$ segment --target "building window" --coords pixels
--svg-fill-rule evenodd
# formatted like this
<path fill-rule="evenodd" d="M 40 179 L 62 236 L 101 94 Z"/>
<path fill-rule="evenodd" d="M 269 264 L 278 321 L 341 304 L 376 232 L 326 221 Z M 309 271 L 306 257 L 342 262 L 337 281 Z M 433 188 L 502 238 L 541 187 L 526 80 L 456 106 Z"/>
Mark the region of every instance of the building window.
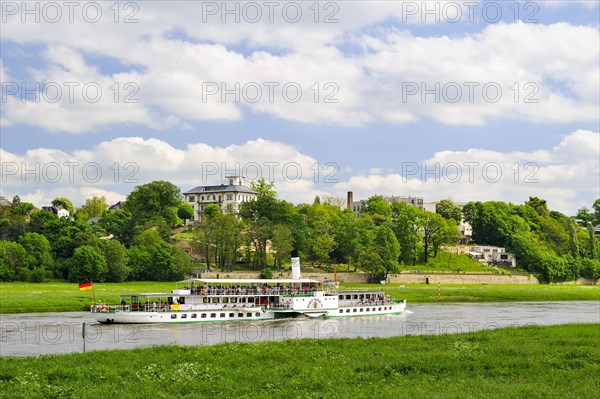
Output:
<path fill-rule="evenodd" d="M 195 200 L 195 196 L 189 196 L 188 202 L 194 202 Z"/>
<path fill-rule="evenodd" d="M 227 196 L 226 196 L 228 201 L 232 201 L 233 199 L 233 195 L 231 194 L 227 194 Z"/>

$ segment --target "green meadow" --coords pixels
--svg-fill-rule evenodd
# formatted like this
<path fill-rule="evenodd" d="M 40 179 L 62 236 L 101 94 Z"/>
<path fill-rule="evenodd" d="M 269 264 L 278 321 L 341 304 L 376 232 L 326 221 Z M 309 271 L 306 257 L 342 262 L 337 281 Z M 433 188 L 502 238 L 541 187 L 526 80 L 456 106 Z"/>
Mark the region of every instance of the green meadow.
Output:
<path fill-rule="evenodd" d="M 148 292 L 169 292 L 176 287 L 174 282 L 94 283 L 94 290 L 80 291 L 77 284 L 60 282 L 40 283 L 15 283 L 0 283 L 0 313 L 13 313 L 59 311 L 80 311 L 89 309 L 95 294 L 96 300 L 106 303 L 117 303 L 120 294 Z M 526 301 L 589 300 L 600 300 L 600 286 L 540 284 L 524 285 L 476 285 L 442 284 L 439 288 L 439 302 Z M 438 284 L 392 284 L 384 286 L 377 284 L 342 284 L 341 289 L 361 289 L 380 290 L 385 288 L 386 294 L 398 299 L 406 299 L 410 303 L 438 302 Z"/>
<path fill-rule="evenodd" d="M 299 340 L 251 343 L 230 343 L 214 346 L 162 346 L 124 351 L 113 350 L 63 355 L 47 355 L 34 358 L 0 358 L 0 398 L 226 398 L 455 398 L 597 398 L 600 391 L 600 324 L 510 328 L 461 334 L 360 339 Z"/>

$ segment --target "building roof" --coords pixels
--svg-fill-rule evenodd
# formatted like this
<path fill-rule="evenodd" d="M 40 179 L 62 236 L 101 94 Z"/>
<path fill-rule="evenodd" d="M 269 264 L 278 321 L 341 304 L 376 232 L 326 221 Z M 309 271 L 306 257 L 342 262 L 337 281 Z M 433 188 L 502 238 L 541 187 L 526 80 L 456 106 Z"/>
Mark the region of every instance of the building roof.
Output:
<path fill-rule="evenodd" d="M 224 192 L 237 192 L 253 194 L 259 194 L 250 188 L 244 186 L 238 185 L 227 185 L 221 184 L 223 185 L 211 186 L 199 186 L 192 189 L 188 191 L 183 193 L 184 195 L 193 194 L 208 194 Z"/>
<path fill-rule="evenodd" d="M 109 207 L 108 210 L 119 210 L 123 208 L 124 206 L 124 201 L 118 201 L 118 202 Z"/>

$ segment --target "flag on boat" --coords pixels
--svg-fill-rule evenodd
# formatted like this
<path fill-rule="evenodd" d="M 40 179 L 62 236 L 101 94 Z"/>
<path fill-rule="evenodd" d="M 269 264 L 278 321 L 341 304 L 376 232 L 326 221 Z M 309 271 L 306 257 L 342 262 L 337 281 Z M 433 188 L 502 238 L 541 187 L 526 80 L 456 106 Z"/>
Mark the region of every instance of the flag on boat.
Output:
<path fill-rule="evenodd" d="M 82 290 L 89 290 L 93 288 L 92 282 L 87 282 L 83 283 L 80 283 L 79 285 L 79 289 Z"/>

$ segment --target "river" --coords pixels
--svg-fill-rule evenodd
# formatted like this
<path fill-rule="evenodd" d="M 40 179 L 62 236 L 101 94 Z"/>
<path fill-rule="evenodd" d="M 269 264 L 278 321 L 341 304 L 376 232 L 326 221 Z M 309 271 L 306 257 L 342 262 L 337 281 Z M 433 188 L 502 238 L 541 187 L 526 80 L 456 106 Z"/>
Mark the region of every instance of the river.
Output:
<path fill-rule="evenodd" d="M 405 314 L 392 316 L 369 316 L 334 319 L 296 319 L 250 322 L 235 322 L 164 325 L 98 325 L 88 312 L 32 313 L 0 316 L 0 356 L 32 356 L 83 351 L 82 325 L 86 323 L 86 350 L 127 349 L 167 344 L 188 345 L 210 345 L 228 342 L 249 342 L 307 338 L 387 337 L 409 335 L 461 333 L 511 326 L 540 325 L 554 325 L 572 323 L 600 323 L 600 301 L 563 301 L 557 302 L 452 303 L 448 304 L 408 304 Z"/>

